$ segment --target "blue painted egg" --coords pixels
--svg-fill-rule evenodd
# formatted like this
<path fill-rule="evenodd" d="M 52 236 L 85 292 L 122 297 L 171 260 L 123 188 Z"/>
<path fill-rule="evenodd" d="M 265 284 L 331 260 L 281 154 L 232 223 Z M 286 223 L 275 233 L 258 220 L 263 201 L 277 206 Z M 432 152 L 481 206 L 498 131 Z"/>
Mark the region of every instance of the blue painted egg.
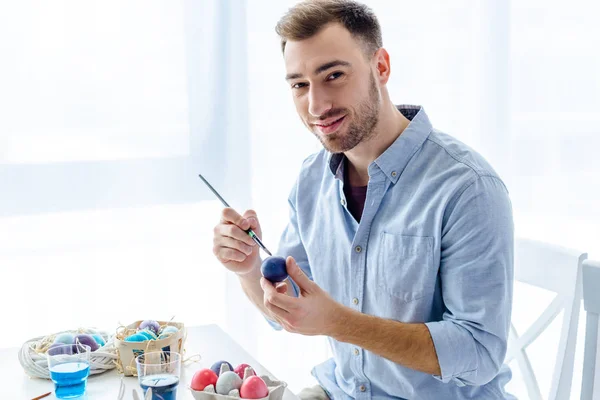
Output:
<path fill-rule="evenodd" d="M 161 335 L 164 334 L 170 334 L 178 332 L 178 328 L 174 326 L 166 326 L 160 331 Z"/>
<path fill-rule="evenodd" d="M 145 337 L 148 340 L 155 340 L 157 339 L 157 335 L 152 331 L 148 329 L 144 329 L 137 332 L 137 335 L 141 335 Z"/>
<path fill-rule="evenodd" d="M 74 342 L 75 334 L 69 333 L 61 333 L 55 337 L 54 343 L 69 344 L 75 343 Z"/>
<path fill-rule="evenodd" d="M 131 335 L 126 338 L 125 339 L 126 342 L 143 342 L 148 340 L 145 336 L 138 333 Z"/>
<path fill-rule="evenodd" d="M 104 346 L 106 343 L 103 337 L 99 334 L 92 334 L 92 336 L 96 342 L 97 342 L 100 347 Z"/>
<path fill-rule="evenodd" d="M 285 258 L 277 256 L 272 256 L 267 258 L 262 262 L 261 269 L 261 273 L 265 278 L 273 283 L 280 282 L 284 280 L 288 277 Z"/>
<path fill-rule="evenodd" d="M 217 374 L 218 377 L 220 375 L 221 365 L 223 364 L 227 364 L 229 368 L 230 371 L 233 371 L 233 367 L 229 362 L 222 360 L 220 361 L 218 361 L 213 364 L 210 369 Z"/>

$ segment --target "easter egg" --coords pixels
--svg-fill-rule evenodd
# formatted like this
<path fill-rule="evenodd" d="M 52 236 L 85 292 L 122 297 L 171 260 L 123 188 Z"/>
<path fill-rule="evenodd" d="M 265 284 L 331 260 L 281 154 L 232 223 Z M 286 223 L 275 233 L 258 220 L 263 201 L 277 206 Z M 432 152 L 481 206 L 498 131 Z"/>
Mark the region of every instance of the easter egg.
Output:
<path fill-rule="evenodd" d="M 247 367 L 251 367 L 247 364 L 243 363 L 235 367 L 234 372 L 239 375 L 241 379 L 244 379 L 244 374 Z"/>
<path fill-rule="evenodd" d="M 286 265 L 286 260 L 282 257 L 276 256 L 272 256 L 267 258 L 262 262 L 261 269 L 261 273 L 265 278 L 273 283 L 280 282 L 284 280 L 288 277 Z"/>
<path fill-rule="evenodd" d="M 173 326 L 166 326 L 162 328 L 160 332 L 160 337 L 159 335 L 158 339 L 164 339 L 175 333 L 179 331 L 177 327 Z"/>
<path fill-rule="evenodd" d="M 251 376 L 244 380 L 240 389 L 240 394 L 241 398 L 246 399 L 260 399 L 268 396 L 269 394 L 268 388 L 266 384 L 263 379 L 258 376 Z"/>
<path fill-rule="evenodd" d="M 75 335 L 71 333 L 61 333 L 55 337 L 54 343 L 70 344 L 74 343 L 74 341 Z"/>
<path fill-rule="evenodd" d="M 232 390 L 237 389 L 239 390 L 242 384 L 242 380 L 235 372 L 231 371 L 224 371 L 218 378 L 216 385 L 216 393 L 224 395 L 228 395 Z"/>
<path fill-rule="evenodd" d="M 54 343 L 46 350 L 47 354 L 52 356 L 61 354 L 65 354 L 69 355 L 73 354 L 73 346 L 71 345 L 66 345 L 62 343 Z"/>
<path fill-rule="evenodd" d="M 131 335 L 126 338 L 125 339 L 126 342 L 143 342 L 147 340 L 146 336 L 137 333 Z"/>
<path fill-rule="evenodd" d="M 145 337 L 148 340 L 153 340 L 157 339 L 157 337 L 155 333 L 152 330 L 148 329 L 143 329 L 145 330 L 141 330 L 136 333 L 137 335 L 141 335 Z"/>
<path fill-rule="evenodd" d="M 210 369 L 218 376 L 220 375 L 221 365 L 226 363 L 229 368 L 229 371 L 232 371 L 233 369 L 232 365 L 228 362 L 223 360 L 219 361 L 218 361 L 213 364 Z"/>
<path fill-rule="evenodd" d="M 138 330 L 151 329 L 157 336 L 160 330 L 160 326 L 158 322 L 154 320 L 145 320 L 140 323 Z"/>
<path fill-rule="evenodd" d="M 166 326 L 165 326 L 161 329 L 161 333 L 173 333 L 178 332 L 179 329 L 176 326 L 168 325 Z"/>
<path fill-rule="evenodd" d="M 194 374 L 190 386 L 194 391 L 203 391 L 207 386 L 212 385 L 216 385 L 218 377 L 214 371 L 205 368 L 198 371 Z"/>
<path fill-rule="evenodd" d="M 103 337 L 99 334 L 92 334 L 92 336 L 99 346 L 100 347 L 104 346 L 106 343 Z"/>
<path fill-rule="evenodd" d="M 75 336 L 73 344 L 75 344 L 75 350 L 78 352 L 83 352 L 83 349 L 78 347 L 77 344 L 86 345 L 90 347 L 90 351 L 92 352 L 96 351 L 99 347 L 98 343 L 96 341 L 91 335 L 87 334 L 79 334 Z"/>

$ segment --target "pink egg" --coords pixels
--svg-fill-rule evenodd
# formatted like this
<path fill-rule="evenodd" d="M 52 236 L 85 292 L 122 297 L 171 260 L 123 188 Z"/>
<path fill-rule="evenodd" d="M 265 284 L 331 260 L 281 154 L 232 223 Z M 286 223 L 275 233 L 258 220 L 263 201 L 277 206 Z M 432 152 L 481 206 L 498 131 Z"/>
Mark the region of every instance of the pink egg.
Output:
<path fill-rule="evenodd" d="M 246 368 L 250 365 L 243 363 L 235 367 L 234 372 L 239 375 L 241 379 L 244 379 L 244 373 Z"/>
<path fill-rule="evenodd" d="M 269 392 L 266 384 L 263 379 L 257 376 L 250 376 L 243 382 L 240 391 L 240 397 L 244 399 L 260 399 L 268 396 Z"/>
<path fill-rule="evenodd" d="M 215 386 L 218 378 L 216 374 L 212 370 L 208 369 L 201 369 L 195 373 L 193 377 L 190 385 L 193 390 L 198 391 L 202 391 L 207 386 L 211 385 Z"/>

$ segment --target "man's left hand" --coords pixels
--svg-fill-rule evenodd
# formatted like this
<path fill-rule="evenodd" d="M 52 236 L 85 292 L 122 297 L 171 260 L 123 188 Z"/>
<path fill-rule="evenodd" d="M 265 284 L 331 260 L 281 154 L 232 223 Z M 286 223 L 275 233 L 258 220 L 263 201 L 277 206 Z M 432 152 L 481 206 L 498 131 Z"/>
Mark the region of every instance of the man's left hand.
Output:
<path fill-rule="evenodd" d="M 297 298 L 286 294 L 288 282 L 279 283 L 275 286 L 262 276 L 260 283 L 264 293 L 264 306 L 270 311 L 272 316 L 286 331 L 308 335 L 321 335 L 332 336 L 340 322 L 345 307 L 333 299 L 304 273 L 291 256 L 286 259 L 286 266 L 289 277 L 298 285 L 300 293 Z"/>

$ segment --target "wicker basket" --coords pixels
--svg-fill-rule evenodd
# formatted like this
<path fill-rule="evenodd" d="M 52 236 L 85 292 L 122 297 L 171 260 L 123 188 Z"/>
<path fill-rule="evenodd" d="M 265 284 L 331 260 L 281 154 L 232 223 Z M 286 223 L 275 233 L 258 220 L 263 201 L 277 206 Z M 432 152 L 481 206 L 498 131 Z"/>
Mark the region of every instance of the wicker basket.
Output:
<path fill-rule="evenodd" d="M 90 354 L 90 375 L 103 373 L 116 367 L 117 353 L 114 343 L 105 332 L 93 329 L 82 329 L 65 331 L 50 335 L 37 337 L 29 340 L 23 344 L 19 353 L 19 361 L 28 376 L 39 378 L 50 379 L 46 352 L 49 346 L 53 343 L 56 336 L 63 333 L 80 334 L 84 333 L 89 334 L 100 334 L 106 342 L 106 344 Z"/>
<path fill-rule="evenodd" d="M 153 340 L 149 340 L 141 342 L 128 342 L 123 339 L 136 332 L 138 327 L 142 321 L 137 321 L 127 326 L 121 328 L 117 332 L 114 341 L 117 353 L 117 367 L 118 371 L 126 376 L 137 376 L 137 370 L 135 362 L 136 357 L 146 352 L 157 351 L 170 351 L 180 353 L 183 357 L 185 343 L 187 332 L 183 323 L 173 322 L 156 321 L 162 326 L 168 325 L 178 327 L 178 331 L 163 339 Z"/>

